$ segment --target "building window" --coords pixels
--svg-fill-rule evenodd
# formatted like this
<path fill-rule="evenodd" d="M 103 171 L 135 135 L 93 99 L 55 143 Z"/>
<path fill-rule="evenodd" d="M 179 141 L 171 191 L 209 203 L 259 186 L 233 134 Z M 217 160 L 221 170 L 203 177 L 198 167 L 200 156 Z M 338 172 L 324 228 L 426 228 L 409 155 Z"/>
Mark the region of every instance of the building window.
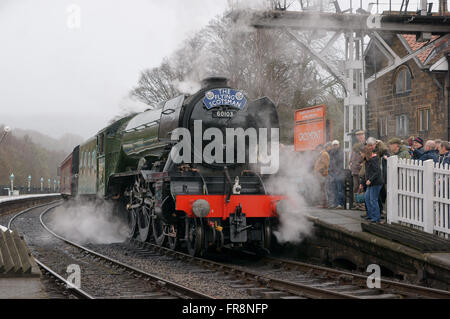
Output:
<path fill-rule="evenodd" d="M 396 135 L 399 136 L 407 136 L 409 133 L 409 128 L 408 130 L 409 125 L 409 121 L 408 116 L 409 115 L 404 114 L 396 116 Z"/>
<path fill-rule="evenodd" d="M 431 123 L 430 114 L 430 107 L 425 107 L 427 108 L 421 108 L 418 110 L 418 114 L 417 118 L 418 120 L 418 130 L 422 132 L 427 131 L 429 131 Z"/>
<path fill-rule="evenodd" d="M 386 116 L 384 117 L 380 117 L 379 120 L 379 137 L 384 137 L 388 135 L 388 117 Z"/>
<path fill-rule="evenodd" d="M 397 73 L 396 77 L 395 86 L 395 93 L 398 94 L 408 93 L 411 92 L 411 79 L 412 77 L 410 72 L 408 68 L 406 67 L 402 67 Z"/>

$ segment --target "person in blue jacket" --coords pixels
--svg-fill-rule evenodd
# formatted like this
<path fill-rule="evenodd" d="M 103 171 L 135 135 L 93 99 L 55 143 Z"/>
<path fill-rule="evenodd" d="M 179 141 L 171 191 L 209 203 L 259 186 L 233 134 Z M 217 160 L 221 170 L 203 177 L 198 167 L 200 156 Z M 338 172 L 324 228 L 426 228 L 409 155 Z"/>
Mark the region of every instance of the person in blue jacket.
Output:
<path fill-rule="evenodd" d="M 431 159 L 436 163 L 436 161 L 437 163 L 439 158 L 439 154 L 438 150 L 435 149 L 435 143 L 433 140 L 429 140 L 425 143 L 424 152 L 420 158 L 418 159 L 421 161 L 425 161 Z"/>
<path fill-rule="evenodd" d="M 380 160 L 378 156 L 372 149 L 369 145 L 363 150 L 361 150 L 361 154 L 364 159 L 365 169 L 365 175 L 361 180 L 360 189 L 361 191 L 366 184 L 365 201 L 367 209 L 367 219 L 371 222 L 377 223 L 381 222 L 381 214 L 380 207 L 378 202 L 379 194 L 384 182 L 383 180 L 383 176 L 380 165 Z"/>

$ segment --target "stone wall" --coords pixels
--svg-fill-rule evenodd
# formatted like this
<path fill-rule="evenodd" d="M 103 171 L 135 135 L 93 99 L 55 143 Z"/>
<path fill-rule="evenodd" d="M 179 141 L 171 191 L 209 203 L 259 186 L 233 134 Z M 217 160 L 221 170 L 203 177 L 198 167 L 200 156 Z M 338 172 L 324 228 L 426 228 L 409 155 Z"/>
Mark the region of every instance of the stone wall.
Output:
<path fill-rule="evenodd" d="M 443 94 L 442 87 L 446 88 L 446 78 L 444 74 L 436 75 L 434 80 L 432 74 L 427 71 L 420 68 L 414 59 L 413 59 L 369 84 L 368 89 L 368 126 L 369 136 L 373 136 L 381 139 L 385 141 L 393 137 L 399 137 L 405 139 L 412 135 L 422 137 L 426 140 L 440 138 L 445 140 L 448 138 L 447 123 L 447 108 Z M 405 93 L 399 95 L 395 94 L 395 85 L 396 75 L 398 71 L 402 66 L 407 66 L 412 74 L 411 92 Z M 431 126 L 429 131 L 419 131 L 418 122 L 418 108 L 430 106 L 430 110 Z M 396 115 L 407 114 L 409 118 L 408 133 L 403 136 L 396 136 Z M 392 48 L 401 58 L 407 54 L 406 49 L 398 38 L 395 36 L 392 44 Z M 387 117 L 388 136 L 379 136 L 378 128 L 379 119 Z M 436 80 L 441 85 L 441 89 L 436 82 Z"/>

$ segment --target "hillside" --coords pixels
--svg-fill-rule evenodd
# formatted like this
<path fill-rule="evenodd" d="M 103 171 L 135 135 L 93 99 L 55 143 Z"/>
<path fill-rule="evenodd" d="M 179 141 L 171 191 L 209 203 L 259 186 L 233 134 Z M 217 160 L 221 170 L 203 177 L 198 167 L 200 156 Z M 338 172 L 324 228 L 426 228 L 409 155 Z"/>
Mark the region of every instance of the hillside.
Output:
<path fill-rule="evenodd" d="M 68 154 L 72 152 L 73 148 L 83 142 L 84 139 L 80 136 L 73 134 L 67 133 L 57 139 L 33 130 L 29 130 L 17 128 L 14 128 L 12 134 L 18 138 L 22 138 L 28 136 L 31 141 L 49 150 L 54 151 L 62 151 Z"/>
<path fill-rule="evenodd" d="M 46 182 L 48 178 L 55 179 L 57 176 L 57 169 L 59 165 L 69 152 L 62 150 L 56 151 L 52 150 L 48 150 L 42 146 L 34 143 L 30 137 L 26 135 L 22 137 L 11 134 L 6 137 L 0 146 L 0 185 L 9 185 L 9 177 L 11 173 L 15 173 L 15 186 L 23 186 L 27 185 L 27 179 L 28 175 L 32 175 L 32 186 L 40 186 L 40 178 L 43 176 Z M 0 126 L 0 132 L 3 132 L 3 126 Z"/>

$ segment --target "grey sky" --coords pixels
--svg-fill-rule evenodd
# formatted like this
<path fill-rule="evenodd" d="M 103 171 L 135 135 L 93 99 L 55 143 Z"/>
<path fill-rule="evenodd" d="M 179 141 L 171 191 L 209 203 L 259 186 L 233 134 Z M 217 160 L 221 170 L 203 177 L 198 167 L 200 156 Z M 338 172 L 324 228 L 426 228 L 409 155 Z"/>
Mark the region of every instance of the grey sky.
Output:
<path fill-rule="evenodd" d="M 120 106 L 127 106 L 131 103 L 126 98 L 129 91 L 137 82 L 141 69 L 157 66 L 164 56 L 170 55 L 188 35 L 199 29 L 227 8 L 227 0 L 18 0 L 0 0 L 0 122 L 14 127 L 35 129 L 55 137 L 67 133 L 75 133 L 87 138 L 104 126 L 113 117 L 120 113 Z M 71 30 L 67 25 L 70 15 L 67 10 L 72 3 L 81 7 L 81 28 Z M 351 0 L 340 0 L 341 8 L 347 9 Z M 416 10 L 418 0 L 411 0 L 409 10 Z M 352 0 L 353 8 L 358 7 L 360 0 Z M 363 7 L 367 8 L 367 3 L 376 1 L 363 0 Z M 250 0 L 255 4 L 259 0 Z"/>
<path fill-rule="evenodd" d="M 0 40 L 2 44 L 0 52 L 0 122 L 15 127 L 35 129 L 56 137 L 68 132 L 88 137 L 104 126 L 109 120 L 120 112 L 120 105 L 127 105 L 126 95 L 137 82 L 140 70 L 158 65 L 164 56 L 170 55 L 189 34 L 198 30 L 227 8 L 227 0 L 204 1 L 200 0 L 167 0 L 161 1 L 149 0 L 0 0 Z M 81 10 L 81 28 L 71 30 L 67 25 L 73 11 L 66 12 L 71 4 L 77 4 Z"/>

